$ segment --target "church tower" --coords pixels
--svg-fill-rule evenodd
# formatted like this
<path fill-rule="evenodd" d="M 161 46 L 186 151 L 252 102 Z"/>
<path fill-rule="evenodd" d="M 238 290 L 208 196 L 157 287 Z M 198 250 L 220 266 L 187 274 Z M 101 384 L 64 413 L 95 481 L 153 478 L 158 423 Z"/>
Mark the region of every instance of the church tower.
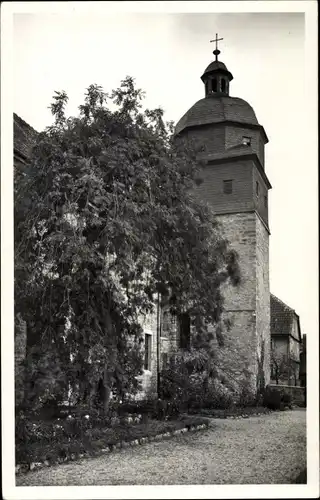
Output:
<path fill-rule="evenodd" d="M 205 96 L 193 105 L 177 123 L 175 134 L 200 146 L 203 151 L 199 156 L 205 161 L 202 177 L 204 181 L 196 188 L 199 196 L 211 205 L 220 223 L 223 236 L 228 239 L 232 248 L 238 253 L 241 278 L 241 284 L 236 288 L 228 285 L 224 290 L 225 304 L 224 316 L 230 320 L 231 327 L 228 332 L 224 332 L 226 343 L 223 362 L 237 380 L 246 377 L 254 393 L 270 381 L 270 302 L 269 279 L 269 250 L 268 191 L 271 186 L 265 171 L 264 149 L 268 139 L 263 126 L 259 124 L 253 109 L 245 100 L 230 95 L 230 89 L 233 76 L 224 63 L 218 60 L 219 52 L 216 38 L 216 48 L 213 52 L 215 59 L 206 69 L 201 77 L 204 87 Z"/>

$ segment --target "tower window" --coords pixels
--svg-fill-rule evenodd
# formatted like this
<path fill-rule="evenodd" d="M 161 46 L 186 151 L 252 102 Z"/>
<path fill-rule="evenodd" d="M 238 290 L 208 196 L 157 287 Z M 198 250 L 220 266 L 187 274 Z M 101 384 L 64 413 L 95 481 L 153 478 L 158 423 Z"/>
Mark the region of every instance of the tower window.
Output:
<path fill-rule="evenodd" d="M 226 89 L 226 83 L 225 79 L 221 79 L 221 92 L 225 93 Z"/>
<path fill-rule="evenodd" d="M 217 81 L 216 79 L 212 79 L 212 90 L 213 92 L 217 92 Z"/>
<path fill-rule="evenodd" d="M 208 82 L 206 82 L 205 85 L 205 93 L 207 96 L 209 92 L 208 91 Z"/>
<path fill-rule="evenodd" d="M 151 346 L 152 336 L 149 334 L 145 334 L 145 349 L 144 368 L 146 370 L 151 370 Z"/>
<path fill-rule="evenodd" d="M 224 180 L 223 183 L 223 190 L 224 194 L 231 194 L 233 191 L 233 181 L 231 180 Z"/>
<path fill-rule="evenodd" d="M 256 180 L 256 195 L 259 196 L 260 187 L 258 182 Z"/>
<path fill-rule="evenodd" d="M 242 140 L 242 144 L 246 146 L 250 146 L 251 144 L 251 137 L 243 136 Z"/>
<path fill-rule="evenodd" d="M 267 196 L 264 196 L 264 205 L 266 209 L 268 206 L 268 200 Z"/>

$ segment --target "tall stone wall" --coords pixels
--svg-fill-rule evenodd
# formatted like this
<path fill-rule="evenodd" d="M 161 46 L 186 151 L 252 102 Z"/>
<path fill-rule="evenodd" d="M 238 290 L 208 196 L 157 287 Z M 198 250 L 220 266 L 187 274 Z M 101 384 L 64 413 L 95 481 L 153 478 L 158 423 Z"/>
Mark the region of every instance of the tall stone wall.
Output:
<path fill-rule="evenodd" d="M 241 283 L 237 288 L 227 284 L 222 290 L 225 300 L 224 306 L 225 308 L 224 317 L 229 319 L 231 325 L 230 330 L 224 332 L 226 346 L 219 355 L 225 364 L 226 371 L 232 372 L 238 380 L 246 378 L 251 388 L 253 393 L 270 381 L 270 312 L 268 232 L 258 216 L 253 212 L 249 213 L 227 214 L 218 216 L 223 236 L 228 239 L 232 248 L 238 253 L 241 278 Z"/>
<path fill-rule="evenodd" d="M 270 324 L 270 296 L 269 273 L 269 232 L 260 218 L 256 214 L 256 317 L 257 339 L 257 352 L 259 368 L 259 376 L 264 378 L 259 380 L 263 386 L 269 384 L 270 380 L 270 351 L 271 347 Z"/>

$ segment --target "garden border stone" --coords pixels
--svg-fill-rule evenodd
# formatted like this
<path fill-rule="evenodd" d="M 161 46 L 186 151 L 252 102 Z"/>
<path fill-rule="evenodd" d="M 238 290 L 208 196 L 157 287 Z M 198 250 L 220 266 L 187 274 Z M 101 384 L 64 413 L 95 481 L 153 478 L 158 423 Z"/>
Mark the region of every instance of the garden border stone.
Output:
<path fill-rule="evenodd" d="M 101 448 L 92 452 L 81 453 L 79 454 L 72 453 L 63 458 L 59 457 L 56 461 L 45 460 L 44 462 L 32 462 L 28 464 L 18 464 L 15 468 L 15 474 L 21 474 L 29 471 L 36 470 L 54 465 L 59 465 L 64 462 L 68 462 L 102 454 L 107 454 L 116 451 L 126 450 L 129 447 L 133 447 L 145 444 L 149 442 L 161 441 L 189 432 L 208 429 L 210 424 L 209 422 L 200 425 L 185 427 L 164 433 L 161 433 L 154 436 L 147 436 L 127 442 L 124 441 L 109 445 L 105 448 Z"/>

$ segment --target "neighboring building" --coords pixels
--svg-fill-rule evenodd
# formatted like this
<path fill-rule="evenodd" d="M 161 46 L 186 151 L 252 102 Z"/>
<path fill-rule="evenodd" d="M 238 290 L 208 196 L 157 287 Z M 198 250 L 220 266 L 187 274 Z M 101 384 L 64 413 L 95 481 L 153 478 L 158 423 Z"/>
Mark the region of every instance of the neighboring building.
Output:
<path fill-rule="evenodd" d="M 307 381 L 306 358 L 306 353 L 307 349 L 306 342 L 306 334 L 303 334 L 302 339 L 300 354 L 300 385 L 304 387 L 306 387 Z"/>
<path fill-rule="evenodd" d="M 31 149 L 34 144 L 37 134 L 37 133 L 34 129 L 15 113 L 13 117 L 14 133 L 14 168 L 23 168 L 28 162 L 28 158 L 30 154 Z"/>
<path fill-rule="evenodd" d="M 264 128 L 259 123 L 251 106 L 242 99 L 230 96 L 230 84 L 233 78 L 232 74 L 218 58 L 220 51 L 215 49 L 215 61 L 209 64 L 201 78 L 203 82 L 205 96 L 193 105 L 178 122 L 175 130 L 176 140 L 185 139 L 194 141 L 204 149 L 200 156 L 206 165 L 202 175 L 204 182 L 196 188 L 198 195 L 212 206 L 221 225 L 223 233 L 239 256 L 241 282 L 237 290 L 231 286 L 224 287 L 225 303 L 224 317 L 231 321 L 231 330 L 225 333 L 226 345 L 224 361 L 238 379 L 248 377 L 253 393 L 270 382 L 270 365 L 271 337 L 278 349 L 285 351 L 296 367 L 288 383 L 295 383 L 299 373 L 299 351 L 301 338 L 299 318 L 294 311 L 270 294 L 269 285 L 269 248 L 268 191 L 271 187 L 265 169 L 264 148 L 268 141 Z M 155 313 L 143 322 L 145 346 L 145 361 L 144 372 L 141 378 L 145 392 L 156 394 L 157 388 L 157 373 L 166 367 L 169 357 L 180 348 L 187 348 L 190 342 L 190 318 L 183 316 L 178 319 L 172 318 L 165 306 L 157 302 Z M 31 147 L 34 130 L 14 114 L 15 134 L 15 165 L 27 160 L 27 150 Z M 289 319 L 284 324 L 284 317 Z"/>
<path fill-rule="evenodd" d="M 271 374 L 272 382 L 277 383 L 281 383 L 291 385 L 300 385 L 300 369 L 301 337 L 300 321 L 299 317 L 294 310 L 285 304 L 279 299 L 272 294 L 270 298 L 271 308 Z"/>

